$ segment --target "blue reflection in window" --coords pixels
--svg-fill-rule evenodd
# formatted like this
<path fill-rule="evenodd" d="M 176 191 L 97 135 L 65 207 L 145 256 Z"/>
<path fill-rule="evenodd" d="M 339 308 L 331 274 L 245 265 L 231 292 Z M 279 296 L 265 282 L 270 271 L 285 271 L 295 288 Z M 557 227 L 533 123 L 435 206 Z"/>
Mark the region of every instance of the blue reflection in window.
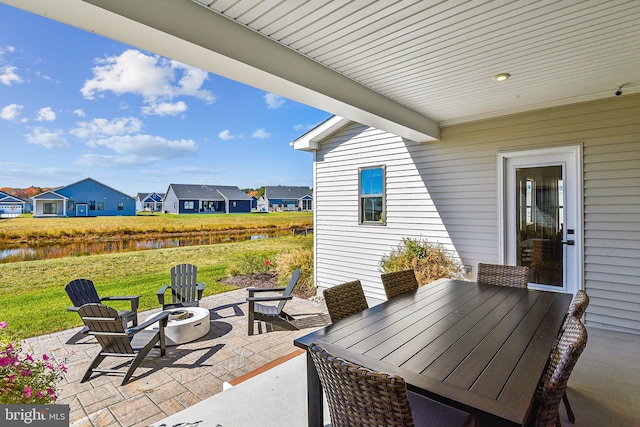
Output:
<path fill-rule="evenodd" d="M 361 171 L 361 194 L 365 195 L 376 194 L 382 194 L 383 190 L 383 172 L 382 168 L 377 168 L 373 169 L 366 169 Z"/>

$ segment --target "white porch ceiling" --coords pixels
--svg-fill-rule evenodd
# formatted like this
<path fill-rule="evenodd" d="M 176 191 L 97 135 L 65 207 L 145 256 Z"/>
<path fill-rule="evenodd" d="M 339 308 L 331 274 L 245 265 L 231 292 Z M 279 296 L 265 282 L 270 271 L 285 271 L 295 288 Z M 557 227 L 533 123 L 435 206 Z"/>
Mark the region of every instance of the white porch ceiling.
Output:
<path fill-rule="evenodd" d="M 436 1 L 308 0 L 59 0 L 52 2 L 37 0 L 2 0 L 8 4 L 59 20 L 257 87 L 350 119 L 421 141 L 439 138 L 439 126 L 613 96 L 620 84 L 624 95 L 640 91 L 640 2 L 634 0 L 586 1 L 556 0 L 522 1 L 456 0 Z M 492 76 L 504 72 L 512 74 L 508 82 L 496 83 Z"/>

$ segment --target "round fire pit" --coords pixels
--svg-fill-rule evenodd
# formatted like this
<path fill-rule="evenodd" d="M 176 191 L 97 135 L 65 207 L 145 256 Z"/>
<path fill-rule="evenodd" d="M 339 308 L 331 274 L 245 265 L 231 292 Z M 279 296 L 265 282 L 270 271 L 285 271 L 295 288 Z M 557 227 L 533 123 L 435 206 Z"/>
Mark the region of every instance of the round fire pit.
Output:
<path fill-rule="evenodd" d="M 167 324 L 165 328 L 166 345 L 176 345 L 186 343 L 200 338 L 208 333 L 210 329 L 210 314 L 209 310 L 198 307 L 185 307 L 165 310 L 170 312 Z M 156 323 L 148 328 L 157 330 L 160 326 Z"/>

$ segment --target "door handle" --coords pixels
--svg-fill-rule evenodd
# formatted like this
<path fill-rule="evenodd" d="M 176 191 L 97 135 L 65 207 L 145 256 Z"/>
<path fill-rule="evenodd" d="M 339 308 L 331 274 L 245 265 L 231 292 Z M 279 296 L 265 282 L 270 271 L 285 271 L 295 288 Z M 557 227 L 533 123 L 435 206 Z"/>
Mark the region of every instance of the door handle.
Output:
<path fill-rule="evenodd" d="M 567 245 L 571 246 L 575 245 L 575 241 L 573 240 L 566 240 L 561 241 L 561 243 Z"/>

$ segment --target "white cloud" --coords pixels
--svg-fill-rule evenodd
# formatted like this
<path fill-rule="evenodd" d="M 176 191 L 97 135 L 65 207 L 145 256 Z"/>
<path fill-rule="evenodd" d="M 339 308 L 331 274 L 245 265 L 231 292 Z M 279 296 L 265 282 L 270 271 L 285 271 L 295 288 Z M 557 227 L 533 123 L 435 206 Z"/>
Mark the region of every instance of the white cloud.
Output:
<path fill-rule="evenodd" d="M 218 134 L 219 138 L 223 140 L 231 140 L 236 139 L 241 137 L 241 135 L 234 135 L 229 132 L 231 131 L 224 129 L 226 130 L 224 130 Z"/>
<path fill-rule="evenodd" d="M 86 114 L 83 109 L 77 109 L 73 111 L 74 112 L 72 113 L 78 117 L 85 117 L 86 115 Z"/>
<path fill-rule="evenodd" d="M 44 107 L 39 110 L 36 117 L 35 121 L 45 121 L 49 122 L 57 120 L 56 119 L 56 113 L 50 108 L 52 107 Z"/>
<path fill-rule="evenodd" d="M 93 140 L 87 143 L 88 147 L 96 148 L 103 147 L 114 151 L 121 155 L 138 157 L 138 161 L 142 163 L 156 162 L 160 160 L 185 156 L 195 154 L 197 150 L 197 144 L 192 140 L 183 139 L 179 140 L 168 140 L 161 137 L 149 135 L 125 135 L 123 136 L 113 136 L 108 138 Z"/>
<path fill-rule="evenodd" d="M 285 98 L 279 96 L 272 93 L 266 93 L 264 97 L 268 109 L 276 109 L 282 106 L 285 102 Z"/>
<path fill-rule="evenodd" d="M 269 138 L 272 134 L 268 132 L 263 128 L 259 128 L 255 130 L 252 135 L 253 138 L 264 139 Z"/>
<path fill-rule="evenodd" d="M 292 128 L 297 131 L 306 132 L 314 128 L 317 125 L 301 124 L 297 124 Z"/>
<path fill-rule="evenodd" d="M 11 53 L 15 52 L 15 50 L 16 50 L 14 46 L 7 46 L 4 48 L 0 46 L 0 57 L 4 55 L 4 53 L 8 52 Z"/>
<path fill-rule="evenodd" d="M 0 118 L 7 120 L 15 120 L 20 114 L 23 109 L 23 105 L 14 104 L 10 104 L 0 109 Z"/>
<path fill-rule="evenodd" d="M 97 118 L 89 122 L 78 122 L 77 127 L 72 129 L 69 133 L 80 138 L 90 138 L 130 134 L 138 132 L 142 129 L 142 123 L 138 118 L 132 117 L 123 117 L 110 120 L 102 118 Z"/>
<path fill-rule="evenodd" d="M 18 178 L 27 180 L 33 184 L 34 180 L 47 183 L 42 186 L 51 185 L 51 181 L 61 179 L 68 180 L 70 172 L 68 168 L 48 167 L 44 167 L 23 163 L 18 163 L 0 162 L 0 178 L 7 179 L 14 179 Z"/>
<path fill-rule="evenodd" d="M 180 102 L 172 103 L 165 102 L 157 103 L 153 102 L 148 104 L 147 106 L 142 107 L 141 112 L 145 115 L 157 115 L 161 116 L 172 115 L 176 115 L 182 113 L 187 110 L 187 105 L 182 101 L 178 101 Z"/>
<path fill-rule="evenodd" d="M 142 170 L 141 172 L 146 175 L 159 176 L 166 177 L 166 176 L 191 175 L 196 175 L 200 177 L 211 174 L 217 174 L 221 173 L 226 170 L 222 168 L 209 168 L 193 166 L 176 166 L 174 167 L 166 167 L 161 170 L 155 169 Z"/>
<path fill-rule="evenodd" d="M 17 68 L 13 66 L 5 66 L 0 68 L 0 83 L 2 83 L 9 86 L 13 83 L 21 83 L 24 81 L 17 75 Z"/>
<path fill-rule="evenodd" d="M 134 49 L 125 50 L 121 55 L 97 59 L 97 65 L 93 69 L 93 78 L 86 81 L 81 89 L 82 95 L 88 99 L 94 99 L 97 95 L 101 95 L 105 92 L 112 92 L 116 94 L 136 94 L 142 97 L 147 106 L 147 114 L 153 114 L 155 104 L 159 105 L 163 102 L 171 101 L 174 97 L 185 96 L 195 97 L 209 103 L 215 102 L 215 96 L 209 91 L 201 88 L 208 76 L 207 72 L 187 65 L 158 56 L 151 56 Z M 164 114 L 174 114 L 167 111 L 173 111 L 177 108 L 187 108 L 179 105 L 170 108 L 166 105 Z"/>
<path fill-rule="evenodd" d="M 27 142 L 35 145 L 39 145 L 48 148 L 65 148 L 71 146 L 65 139 L 61 130 L 48 130 L 42 127 L 38 127 L 33 130 L 31 134 L 26 135 Z"/>
<path fill-rule="evenodd" d="M 82 154 L 74 163 L 80 165 L 113 168 L 135 168 L 140 166 L 140 157 L 133 155 L 126 155 L 122 156 L 114 155 L 86 154 Z"/>

